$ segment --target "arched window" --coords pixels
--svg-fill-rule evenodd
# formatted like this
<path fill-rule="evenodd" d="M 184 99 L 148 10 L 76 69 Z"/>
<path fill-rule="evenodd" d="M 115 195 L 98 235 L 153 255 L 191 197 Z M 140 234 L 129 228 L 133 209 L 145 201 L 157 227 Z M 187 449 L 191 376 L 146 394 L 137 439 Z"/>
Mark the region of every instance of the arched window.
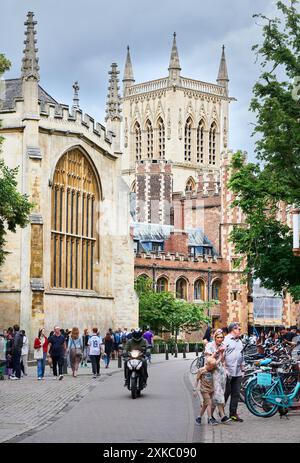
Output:
<path fill-rule="evenodd" d="M 203 120 L 201 120 L 198 125 L 197 132 L 197 163 L 199 163 L 203 164 L 204 160 L 204 124 Z"/>
<path fill-rule="evenodd" d="M 190 177 L 187 182 L 186 184 L 185 191 L 186 192 L 195 192 L 196 186 L 195 181 Z"/>
<path fill-rule="evenodd" d="M 168 291 L 168 281 L 165 277 L 161 277 L 157 280 L 156 291 L 159 293 Z"/>
<path fill-rule="evenodd" d="M 216 124 L 217 123 L 213 122 L 210 128 L 209 135 L 209 164 L 214 165 L 216 164 L 216 128 L 217 130 Z"/>
<path fill-rule="evenodd" d="M 137 122 L 136 121 L 134 128 L 134 137 L 135 147 L 136 159 L 137 161 L 141 160 L 141 152 L 142 154 L 141 145 L 141 131 L 140 124 Z"/>
<path fill-rule="evenodd" d="M 176 298 L 181 299 L 187 299 L 187 281 L 183 278 L 179 278 L 176 283 Z"/>
<path fill-rule="evenodd" d="M 220 280 L 215 280 L 212 284 L 212 300 L 216 300 L 220 301 L 220 294 L 221 284 Z"/>
<path fill-rule="evenodd" d="M 153 130 L 151 122 L 148 119 L 146 123 L 147 139 L 147 155 L 148 159 L 152 159 L 153 157 Z"/>
<path fill-rule="evenodd" d="M 186 122 L 185 127 L 185 141 L 184 156 L 184 160 L 190 162 L 191 160 L 191 150 L 192 130 L 192 119 L 189 117 Z"/>
<path fill-rule="evenodd" d="M 51 286 L 58 288 L 70 288 L 84 290 L 93 290 L 94 262 L 99 259 L 97 240 L 98 240 L 96 227 L 97 219 L 97 208 L 99 201 L 99 194 L 97 181 L 92 167 L 90 163 L 80 150 L 74 148 L 62 156 L 56 165 L 52 187 L 52 211 L 51 234 Z"/>
<path fill-rule="evenodd" d="M 199 300 L 204 301 L 204 292 L 205 286 L 203 280 L 200 279 L 196 281 L 194 285 L 194 300 Z"/>
<path fill-rule="evenodd" d="M 159 118 L 158 121 L 158 144 L 159 158 L 161 159 L 165 159 L 165 127 L 162 118 Z"/>

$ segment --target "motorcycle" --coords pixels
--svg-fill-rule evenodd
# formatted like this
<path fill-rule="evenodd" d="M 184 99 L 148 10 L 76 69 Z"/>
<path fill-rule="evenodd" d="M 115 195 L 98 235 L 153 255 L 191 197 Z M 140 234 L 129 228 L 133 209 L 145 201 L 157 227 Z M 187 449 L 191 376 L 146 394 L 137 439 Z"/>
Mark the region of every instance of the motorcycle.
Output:
<path fill-rule="evenodd" d="M 144 355 L 141 351 L 137 350 L 133 350 L 127 353 L 126 363 L 127 375 L 127 388 L 131 391 L 131 395 L 132 399 L 135 399 L 141 395 L 141 391 L 145 388 L 145 383 L 142 374 L 143 359 Z"/>

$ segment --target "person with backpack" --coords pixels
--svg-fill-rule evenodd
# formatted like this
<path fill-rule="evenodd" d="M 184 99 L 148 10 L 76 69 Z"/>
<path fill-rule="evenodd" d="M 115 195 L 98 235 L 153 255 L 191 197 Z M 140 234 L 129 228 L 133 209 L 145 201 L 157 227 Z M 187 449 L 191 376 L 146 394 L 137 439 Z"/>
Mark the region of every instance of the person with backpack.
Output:
<path fill-rule="evenodd" d="M 105 358 L 104 359 L 106 365 L 105 368 L 109 368 L 110 359 L 113 348 L 114 343 L 113 338 L 110 332 L 108 331 L 104 339 Z"/>
<path fill-rule="evenodd" d="M 114 354 L 115 358 L 118 358 L 119 353 L 119 349 L 122 342 L 122 333 L 121 328 L 117 328 L 119 329 L 114 333 L 114 347 L 113 345 Z"/>
<path fill-rule="evenodd" d="M 80 362 L 81 362 L 83 354 L 83 345 L 82 340 L 79 335 L 79 330 L 77 327 L 73 327 L 71 333 L 68 345 L 67 351 L 69 358 L 70 365 L 72 370 L 73 377 L 77 377 L 77 374 Z"/>
<path fill-rule="evenodd" d="M 15 324 L 13 328 L 14 330 L 14 335 L 12 349 L 12 356 L 14 375 L 9 379 L 14 380 L 20 380 L 21 378 L 21 356 L 23 344 L 23 335 L 20 329 L 19 325 Z"/>
<path fill-rule="evenodd" d="M 99 332 L 98 333 L 98 328 L 94 327 L 92 330 L 92 334 L 88 341 L 90 355 L 89 353 L 92 365 L 93 378 L 95 378 L 100 375 L 100 365 L 101 347 L 103 342 Z"/>

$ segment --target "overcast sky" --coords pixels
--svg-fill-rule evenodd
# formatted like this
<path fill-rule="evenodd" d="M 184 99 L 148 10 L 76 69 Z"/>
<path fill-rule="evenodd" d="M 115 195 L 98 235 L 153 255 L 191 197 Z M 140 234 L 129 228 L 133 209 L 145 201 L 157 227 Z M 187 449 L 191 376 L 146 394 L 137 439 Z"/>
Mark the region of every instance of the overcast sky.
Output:
<path fill-rule="evenodd" d="M 248 110 L 253 85 L 259 74 L 259 66 L 250 47 L 261 40 L 261 21 L 252 18 L 253 13 L 261 13 L 274 16 L 276 9 L 274 0 L 128 0 L 115 0 L 109 2 L 102 0 L 10 0 L 5 2 L 1 1 L 0 53 L 4 53 L 12 62 L 12 67 L 5 78 L 15 78 L 20 76 L 26 13 L 32 10 L 38 23 L 37 28 L 38 51 L 42 87 L 61 103 L 72 104 L 73 82 L 78 79 L 80 87 L 80 105 L 83 110 L 103 123 L 108 82 L 108 71 L 112 62 L 118 62 L 121 80 L 123 75 L 127 44 L 130 45 L 134 76 L 137 83 L 167 76 L 173 32 L 177 32 L 177 42 L 182 76 L 215 83 L 221 55 L 221 45 L 225 45 L 230 84 L 230 92 L 238 101 L 231 104 L 230 131 L 230 148 L 247 150 L 252 161 L 254 148 L 251 136 L 253 116 Z"/>

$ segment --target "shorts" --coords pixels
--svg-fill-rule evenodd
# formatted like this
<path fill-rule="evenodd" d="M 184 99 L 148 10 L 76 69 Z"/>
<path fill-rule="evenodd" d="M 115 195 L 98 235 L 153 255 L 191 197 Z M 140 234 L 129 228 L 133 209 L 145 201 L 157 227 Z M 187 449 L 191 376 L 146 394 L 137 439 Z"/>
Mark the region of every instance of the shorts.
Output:
<path fill-rule="evenodd" d="M 213 392 L 209 393 L 210 392 L 202 392 L 201 390 L 202 399 L 203 403 L 201 404 L 204 406 L 212 405 L 212 402 Z"/>

